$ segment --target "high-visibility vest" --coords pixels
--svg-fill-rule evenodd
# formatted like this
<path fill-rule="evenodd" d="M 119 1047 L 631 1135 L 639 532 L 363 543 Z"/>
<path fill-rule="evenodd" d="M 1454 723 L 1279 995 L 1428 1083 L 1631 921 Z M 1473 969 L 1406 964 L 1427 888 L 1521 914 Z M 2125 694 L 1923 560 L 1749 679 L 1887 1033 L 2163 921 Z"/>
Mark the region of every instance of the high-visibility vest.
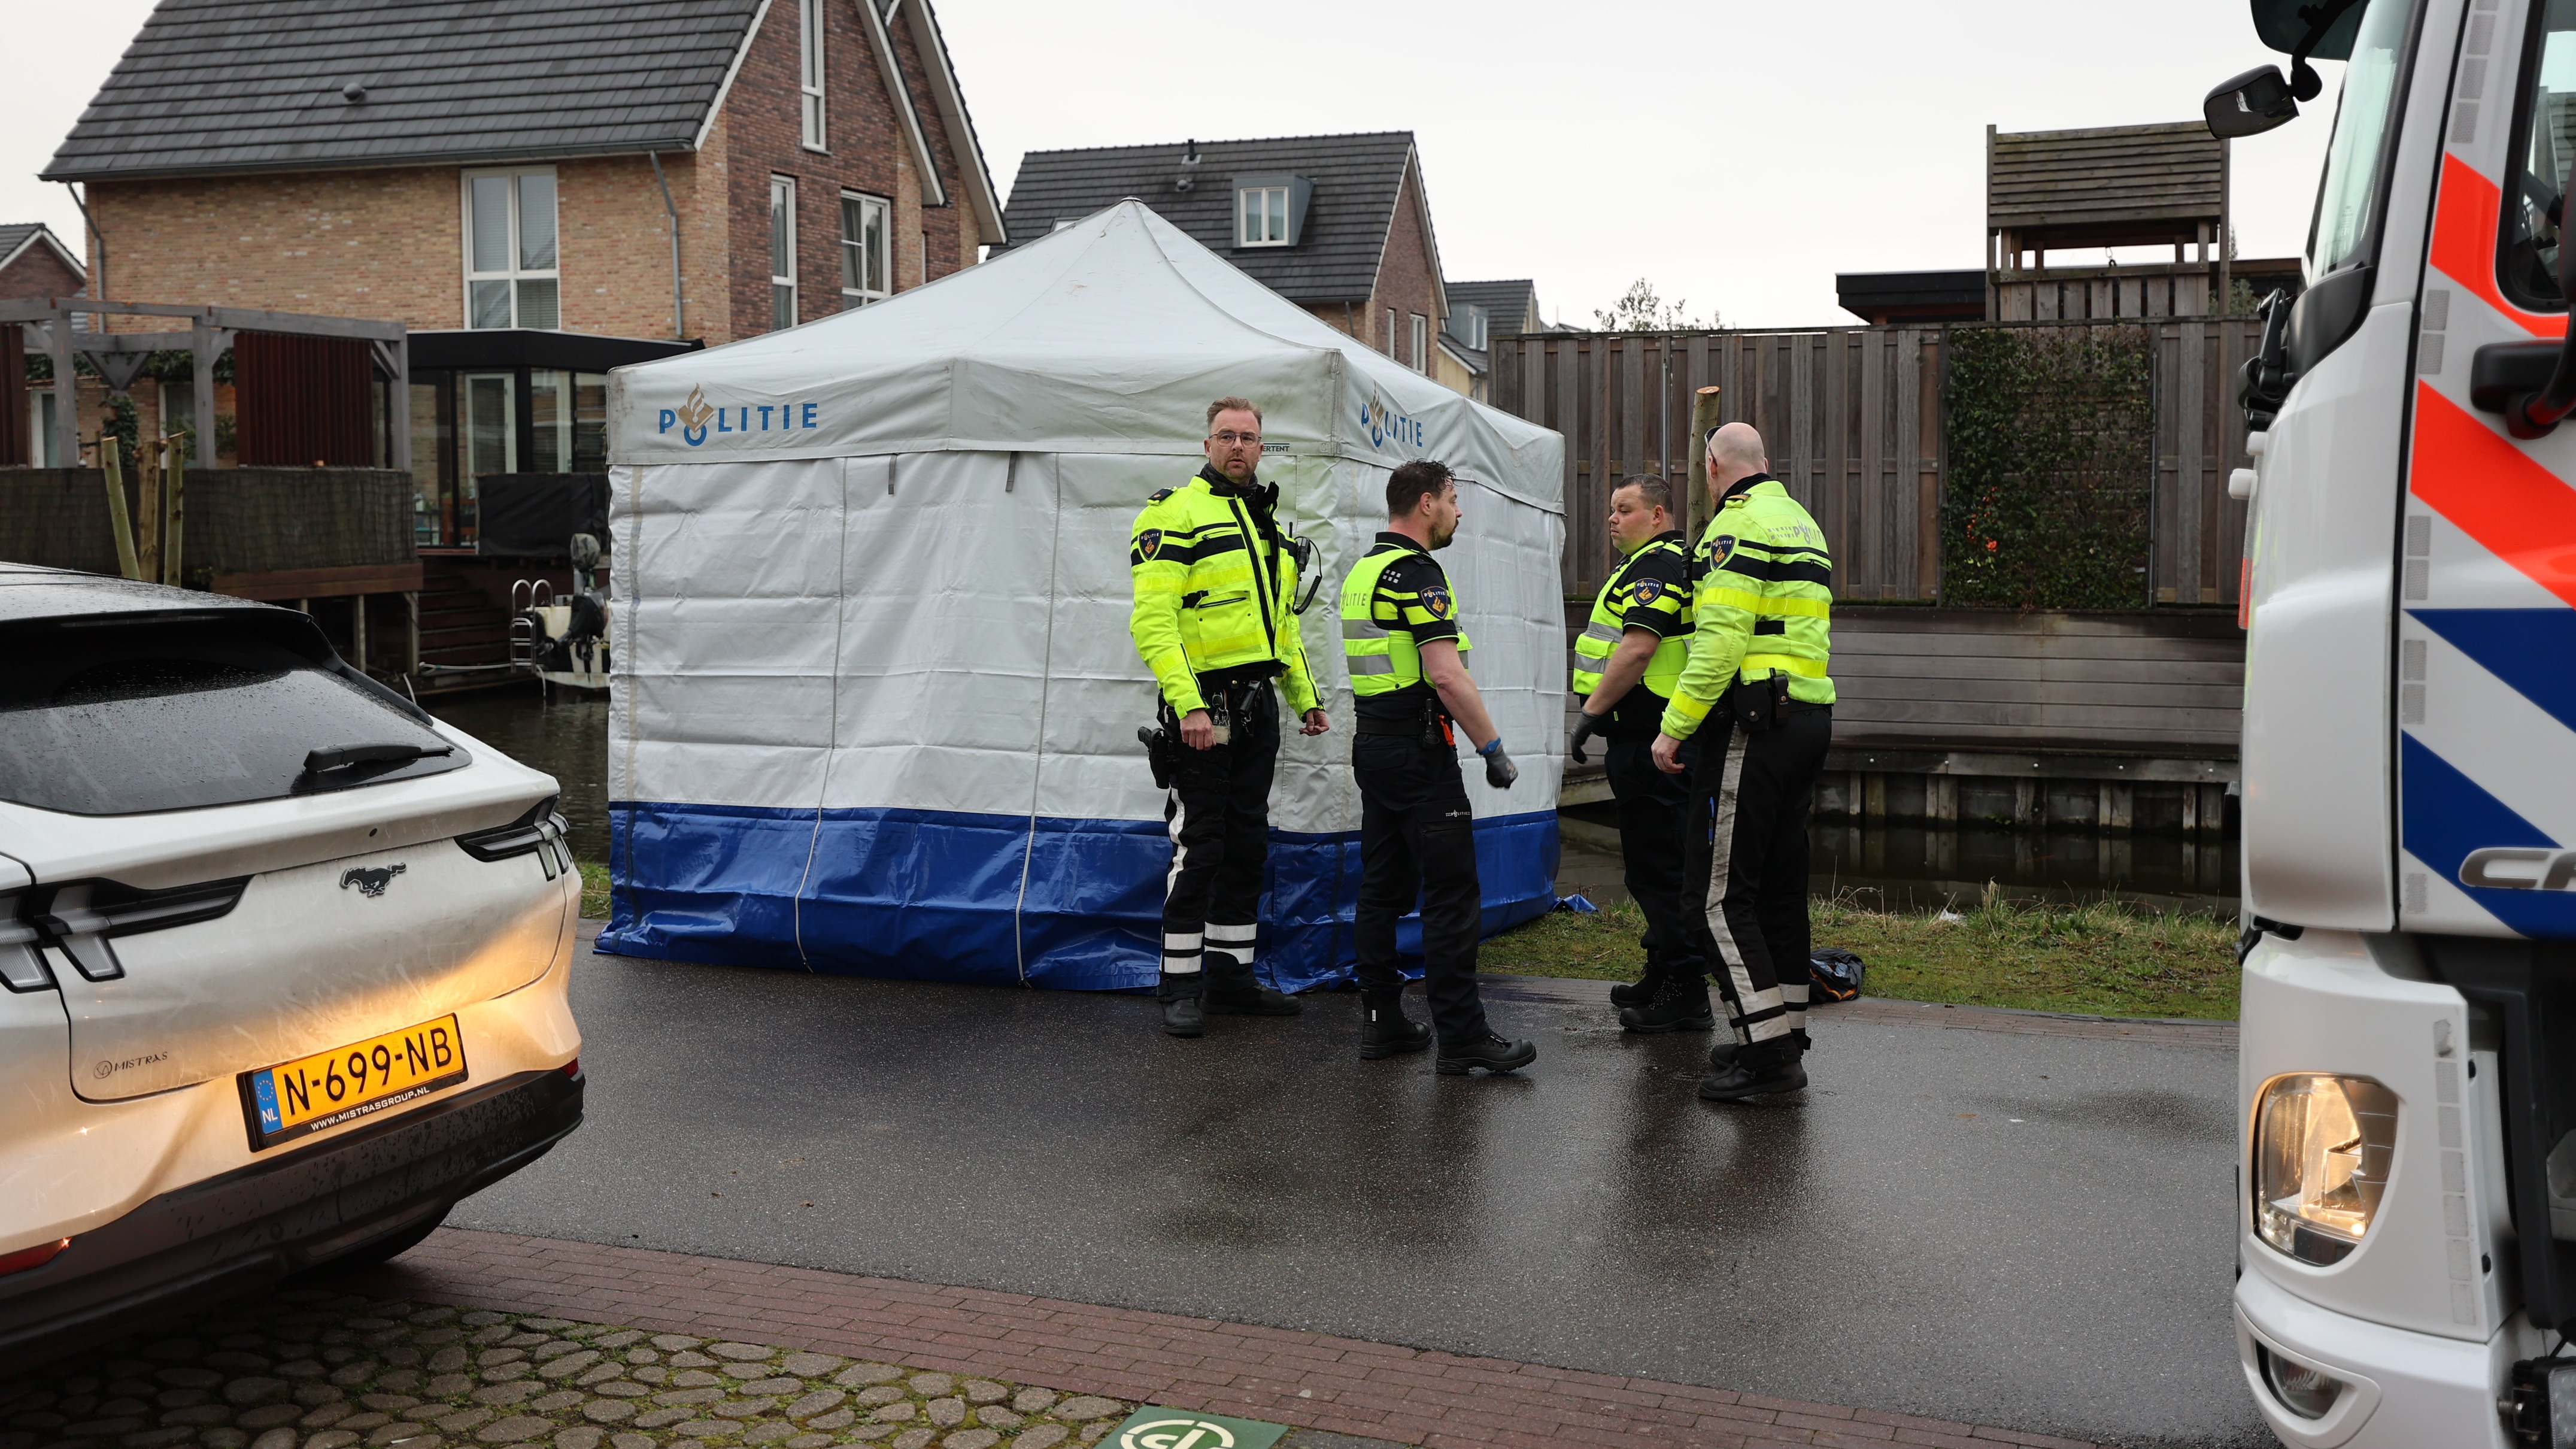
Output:
<path fill-rule="evenodd" d="M 1419 551 L 1381 543 L 1352 567 L 1341 588 L 1341 615 L 1344 650 L 1355 696 L 1388 695 L 1424 683 L 1419 654 L 1412 632 L 1398 625 L 1456 618 L 1458 607 L 1453 586 L 1445 600 L 1428 608 L 1417 592 L 1387 593 L 1383 599 L 1396 617 L 1382 622 L 1376 616 L 1382 574 L 1393 564 Z M 1472 647 L 1462 628 L 1455 642 L 1462 656 Z"/>
<path fill-rule="evenodd" d="M 1764 477 L 1728 499 L 1707 527 L 1692 560 L 1694 583 L 1693 651 L 1666 709 L 1660 729 L 1675 738 L 1689 738 L 1737 677 L 1755 681 L 1785 674 L 1790 699 L 1815 704 L 1834 704 L 1836 689 L 1828 673 L 1832 567 L 1825 537 L 1811 516 L 1776 479 Z"/>
<path fill-rule="evenodd" d="M 1630 580 L 1639 563 L 1658 555 L 1682 560 L 1687 571 L 1687 553 L 1678 539 L 1658 537 L 1639 547 L 1615 570 L 1598 595 L 1585 630 L 1575 640 L 1571 690 L 1587 698 L 1599 688 L 1606 662 L 1624 637 L 1626 615 L 1641 604 L 1674 615 L 1675 625 L 1663 634 L 1640 682 L 1645 689 L 1668 700 L 1688 658 L 1692 614 L 1688 586 L 1669 587 L 1659 580 Z M 1638 598 L 1639 590 L 1651 590 L 1653 597 Z"/>
<path fill-rule="evenodd" d="M 1137 517 L 1131 535 L 1131 637 L 1173 708 L 1181 714 L 1203 706 L 1196 676 L 1231 667 L 1275 661 L 1282 667 L 1281 689 L 1290 710 L 1300 714 L 1317 706 L 1294 609 L 1298 563 L 1290 550 L 1271 551 L 1241 496 L 1216 496 L 1203 476 L 1154 495 Z"/>

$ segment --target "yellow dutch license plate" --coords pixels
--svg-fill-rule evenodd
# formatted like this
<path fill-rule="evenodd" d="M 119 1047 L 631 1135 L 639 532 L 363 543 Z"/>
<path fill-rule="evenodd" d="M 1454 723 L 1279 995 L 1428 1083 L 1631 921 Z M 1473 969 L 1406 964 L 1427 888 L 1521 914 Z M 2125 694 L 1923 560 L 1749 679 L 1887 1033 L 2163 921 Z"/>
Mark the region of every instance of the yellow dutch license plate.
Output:
<path fill-rule="evenodd" d="M 240 1081 L 254 1151 L 390 1110 L 465 1080 L 468 1072 L 456 1017 L 451 1015 L 304 1058 L 242 1074 Z"/>

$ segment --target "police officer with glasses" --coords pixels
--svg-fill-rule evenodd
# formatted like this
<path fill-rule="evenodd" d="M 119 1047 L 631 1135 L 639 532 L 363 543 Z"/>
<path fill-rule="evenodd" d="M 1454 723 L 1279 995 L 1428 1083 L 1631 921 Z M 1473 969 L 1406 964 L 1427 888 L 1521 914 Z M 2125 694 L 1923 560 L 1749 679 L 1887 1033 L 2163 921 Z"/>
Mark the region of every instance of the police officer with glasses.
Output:
<path fill-rule="evenodd" d="M 1684 905 L 1683 823 L 1689 792 L 1685 779 L 1656 769 L 1650 749 L 1690 649 L 1693 617 L 1686 536 L 1673 516 L 1671 487 L 1660 477 L 1637 475 L 1623 480 L 1612 492 L 1607 528 L 1621 561 L 1603 584 L 1584 632 L 1575 640 L 1571 690 L 1583 700 L 1568 751 L 1576 763 L 1588 763 L 1587 741 L 1602 738 L 1608 781 L 1616 803 L 1626 886 L 1646 920 L 1642 979 L 1611 988 L 1614 1007 L 1643 1007 L 1667 976 L 1697 980 L 1703 969 Z M 1711 1029 L 1714 1017 L 1706 1012 L 1638 1025 L 1643 1030 Z"/>
<path fill-rule="evenodd" d="M 1150 737 L 1173 850 L 1162 923 L 1162 1029 L 1177 1038 L 1203 1035 L 1205 1013 L 1275 1016 L 1299 1015 L 1301 1003 L 1257 981 L 1254 970 L 1259 903 L 1268 846 L 1268 803 L 1281 736 L 1280 691 L 1310 737 L 1328 729 L 1303 651 L 1297 616 L 1298 576 L 1311 551 L 1277 522 L 1278 489 L 1256 477 L 1262 450 L 1260 410 L 1245 398 L 1227 396 L 1207 407 L 1206 465 L 1183 485 L 1154 493 L 1131 530 L 1131 637 L 1159 685 L 1159 733 Z"/>
<path fill-rule="evenodd" d="M 1482 915 L 1472 821 L 1454 742 L 1463 731 L 1482 759 L 1488 785 L 1508 790 L 1518 776 L 1465 665 L 1472 644 L 1460 626 L 1458 595 L 1432 552 L 1447 546 L 1463 522 L 1454 477 L 1444 463 L 1419 459 L 1394 469 L 1387 484 L 1388 528 L 1345 577 L 1340 599 L 1344 647 L 1355 699 L 1354 773 L 1362 799 L 1362 877 L 1356 905 L 1355 942 L 1363 1001 L 1362 1058 L 1371 1060 L 1424 1050 L 1438 1036 L 1438 1074 L 1508 1073 L 1535 1061 L 1534 1043 L 1501 1039 L 1486 1021 L 1474 975 Z M 1430 1027 L 1412 1021 L 1402 1012 L 1395 923 L 1419 896 Z"/>

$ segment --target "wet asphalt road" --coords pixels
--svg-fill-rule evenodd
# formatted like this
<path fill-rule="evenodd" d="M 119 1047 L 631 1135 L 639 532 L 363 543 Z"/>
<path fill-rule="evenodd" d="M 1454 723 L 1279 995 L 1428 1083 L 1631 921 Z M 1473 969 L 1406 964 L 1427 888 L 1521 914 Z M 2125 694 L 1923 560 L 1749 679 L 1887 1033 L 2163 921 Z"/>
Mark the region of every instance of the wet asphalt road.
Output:
<path fill-rule="evenodd" d="M 1539 1042 L 1539 1062 L 1518 1078 L 1437 1078 L 1427 1056 L 1364 1064 L 1355 1056 L 1356 997 L 1322 996 L 1297 1020 L 1216 1019 L 1197 1043 L 1163 1038 L 1144 999 L 938 986 L 584 956 L 572 985 L 590 1084 L 588 1122 L 547 1160 L 460 1206 L 450 1224 L 793 1264 L 1201 1315 L 2143 1446 L 2268 1445 L 2237 1372 L 2230 1320 L 2232 1054 L 2205 1046 L 2001 1034 L 1818 1015 L 1815 1085 L 1796 1106 L 1719 1108 L 1691 1097 L 1706 1036 L 1625 1037 L 1581 983 L 1494 984 L 1487 995 L 1498 1028 Z"/>

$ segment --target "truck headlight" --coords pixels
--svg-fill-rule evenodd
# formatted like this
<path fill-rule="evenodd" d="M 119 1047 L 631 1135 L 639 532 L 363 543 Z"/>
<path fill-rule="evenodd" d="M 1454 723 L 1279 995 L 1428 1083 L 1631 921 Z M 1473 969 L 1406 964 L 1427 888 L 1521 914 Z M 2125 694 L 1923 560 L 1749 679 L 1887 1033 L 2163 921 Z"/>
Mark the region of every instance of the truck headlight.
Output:
<path fill-rule="evenodd" d="M 2368 1079 L 2328 1074 L 2292 1074 L 2273 1079 L 2260 1090 L 2254 1113 L 2253 1169 L 2255 1226 L 2264 1243 L 2301 1261 L 2321 1265 L 2337 1263 L 2358 1245 L 2369 1227 L 2384 1192 L 2396 1134 L 2398 1103 L 2394 1092 Z"/>

